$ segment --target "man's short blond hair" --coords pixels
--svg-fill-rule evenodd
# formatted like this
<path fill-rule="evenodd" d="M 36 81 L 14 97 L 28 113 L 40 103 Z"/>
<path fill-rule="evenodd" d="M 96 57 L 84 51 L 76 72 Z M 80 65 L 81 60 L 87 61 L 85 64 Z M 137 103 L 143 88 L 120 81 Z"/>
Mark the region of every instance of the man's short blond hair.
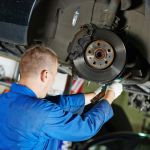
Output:
<path fill-rule="evenodd" d="M 57 54 L 56 56 L 55 52 L 48 48 L 43 46 L 37 46 L 39 45 L 35 46 L 34 46 L 26 50 L 26 51 L 22 57 L 20 61 L 19 68 L 20 66 L 20 76 L 23 77 L 27 77 L 29 76 L 38 74 L 40 70 L 44 68 L 51 69 L 53 65 L 56 65 L 57 59 Z"/>

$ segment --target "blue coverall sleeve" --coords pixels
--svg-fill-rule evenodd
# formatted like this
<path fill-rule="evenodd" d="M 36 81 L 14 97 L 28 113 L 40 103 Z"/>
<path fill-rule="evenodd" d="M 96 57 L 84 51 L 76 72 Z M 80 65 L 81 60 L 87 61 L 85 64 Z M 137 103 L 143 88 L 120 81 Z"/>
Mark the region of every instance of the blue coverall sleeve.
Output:
<path fill-rule="evenodd" d="M 103 100 L 98 103 L 88 112 L 84 114 L 80 115 L 67 112 L 63 110 L 59 107 L 56 105 L 51 109 L 46 120 L 42 130 L 42 132 L 49 137 L 55 138 L 60 140 L 73 141 L 81 141 L 86 140 L 90 138 L 96 134 L 100 129 L 104 123 L 108 121 L 113 115 L 113 111 L 110 105 L 106 100 Z"/>
<path fill-rule="evenodd" d="M 76 114 L 81 114 L 83 112 L 85 103 L 85 99 L 84 94 L 75 94 L 71 95 L 66 95 L 50 96 L 46 98 L 46 99 L 55 103 L 59 105 L 64 111 L 68 111 L 73 113 Z"/>

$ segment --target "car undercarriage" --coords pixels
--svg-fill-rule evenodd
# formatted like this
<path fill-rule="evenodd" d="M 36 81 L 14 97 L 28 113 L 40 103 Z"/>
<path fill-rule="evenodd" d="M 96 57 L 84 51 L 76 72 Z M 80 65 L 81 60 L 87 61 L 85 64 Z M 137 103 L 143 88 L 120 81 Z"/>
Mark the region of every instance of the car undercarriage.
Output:
<path fill-rule="evenodd" d="M 0 53 L 11 54 L 19 58 L 24 53 L 27 48 L 36 44 L 44 45 L 52 49 L 57 53 L 59 60 L 59 71 L 65 73 L 75 76 L 78 76 L 87 80 L 96 82 L 100 84 L 108 84 L 116 79 L 121 79 L 125 90 L 131 93 L 132 102 L 136 105 L 137 97 L 133 94 L 145 96 L 145 103 L 138 106 L 146 111 L 150 109 L 149 103 L 150 89 L 150 19 L 150 0 L 78 0 L 74 1 L 66 0 L 57 0 L 53 1 L 39 0 L 2 0 L 0 7 Z"/>

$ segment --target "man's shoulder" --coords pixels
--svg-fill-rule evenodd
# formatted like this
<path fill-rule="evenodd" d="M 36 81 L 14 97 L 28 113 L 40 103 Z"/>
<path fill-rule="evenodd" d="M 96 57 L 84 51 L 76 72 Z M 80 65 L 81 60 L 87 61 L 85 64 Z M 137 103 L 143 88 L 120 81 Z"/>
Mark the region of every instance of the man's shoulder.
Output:
<path fill-rule="evenodd" d="M 0 100 L 5 99 L 9 98 L 8 97 L 8 94 L 9 92 L 5 93 L 1 93 L 0 96 Z"/>
<path fill-rule="evenodd" d="M 5 99 L 5 101 L 6 101 L 11 105 L 9 106 L 15 109 L 15 107 L 17 111 L 18 109 L 26 112 L 27 113 L 34 113 L 41 114 L 39 113 L 43 114 L 48 112 L 52 109 L 54 104 L 51 102 L 47 101 L 43 99 L 39 99 L 39 98 L 26 95 L 15 93 L 9 92 L 6 94 L 2 94 L 3 99 Z"/>
<path fill-rule="evenodd" d="M 53 108 L 54 104 L 54 103 L 51 102 L 44 99 L 40 99 L 35 97 L 24 97 L 24 103 L 26 103 L 27 107 L 33 109 L 31 110 L 40 111 L 49 111 Z"/>
<path fill-rule="evenodd" d="M 25 95 L 16 93 L 8 92 L 9 93 L 1 94 L 0 95 L 0 102 L 1 104 L 6 103 L 7 103 L 7 106 L 11 108 L 9 109 L 13 109 L 14 112 L 15 110 L 21 113 L 25 112 L 25 114 L 30 114 L 30 113 L 32 114 L 47 115 L 52 111 L 54 111 L 52 110 L 58 106 L 54 103 L 45 99 L 38 99 L 40 98 Z"/>

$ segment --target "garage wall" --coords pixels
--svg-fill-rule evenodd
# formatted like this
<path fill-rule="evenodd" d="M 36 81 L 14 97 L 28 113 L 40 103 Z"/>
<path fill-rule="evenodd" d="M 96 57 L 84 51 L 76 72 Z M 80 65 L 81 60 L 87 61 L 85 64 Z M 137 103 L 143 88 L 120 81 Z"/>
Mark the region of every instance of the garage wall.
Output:
<path fill-rule="evenodd" d="M 64 93 L 65 88 L 67 80 L 67 75 L 65 74 L 57 73 L 57 75 L 53 86 L 52 89 L 49 90 L 48 94 L 51 95 L 59 95 Z"/>
<path fill-rule="evenodd" d="M 3 68 L 5 73 L 5 77 L 8 77 L 12 79 L 16 79 L 18 71 L 19 65 L 19 63 L 17 61 L 7 58 L 0 56 L 0 66 L 2 66 L 2 68 Z M 56 95 L 63 94 L 66 84 L 67 79 L 67 75 L 65 74 L 57 73 L 57 75 L 53 86 L 52 89 L 49 90 L 48 94 L 51 95 Z M 1 75 L 1 71 L 2 69 L 0 69 L 0 73 Z M 2 87 L 1 83 L 0 86 Z"/>
<path fill-rule="evenodd" d="M 13 78 L 17 76 L 16 75 L 18 68 L 19 63 L 18 62 L 11 59 L 0 56 L 0 66 L 2 66 L 4 70 L 5 74 L 5 77 Z"/>

